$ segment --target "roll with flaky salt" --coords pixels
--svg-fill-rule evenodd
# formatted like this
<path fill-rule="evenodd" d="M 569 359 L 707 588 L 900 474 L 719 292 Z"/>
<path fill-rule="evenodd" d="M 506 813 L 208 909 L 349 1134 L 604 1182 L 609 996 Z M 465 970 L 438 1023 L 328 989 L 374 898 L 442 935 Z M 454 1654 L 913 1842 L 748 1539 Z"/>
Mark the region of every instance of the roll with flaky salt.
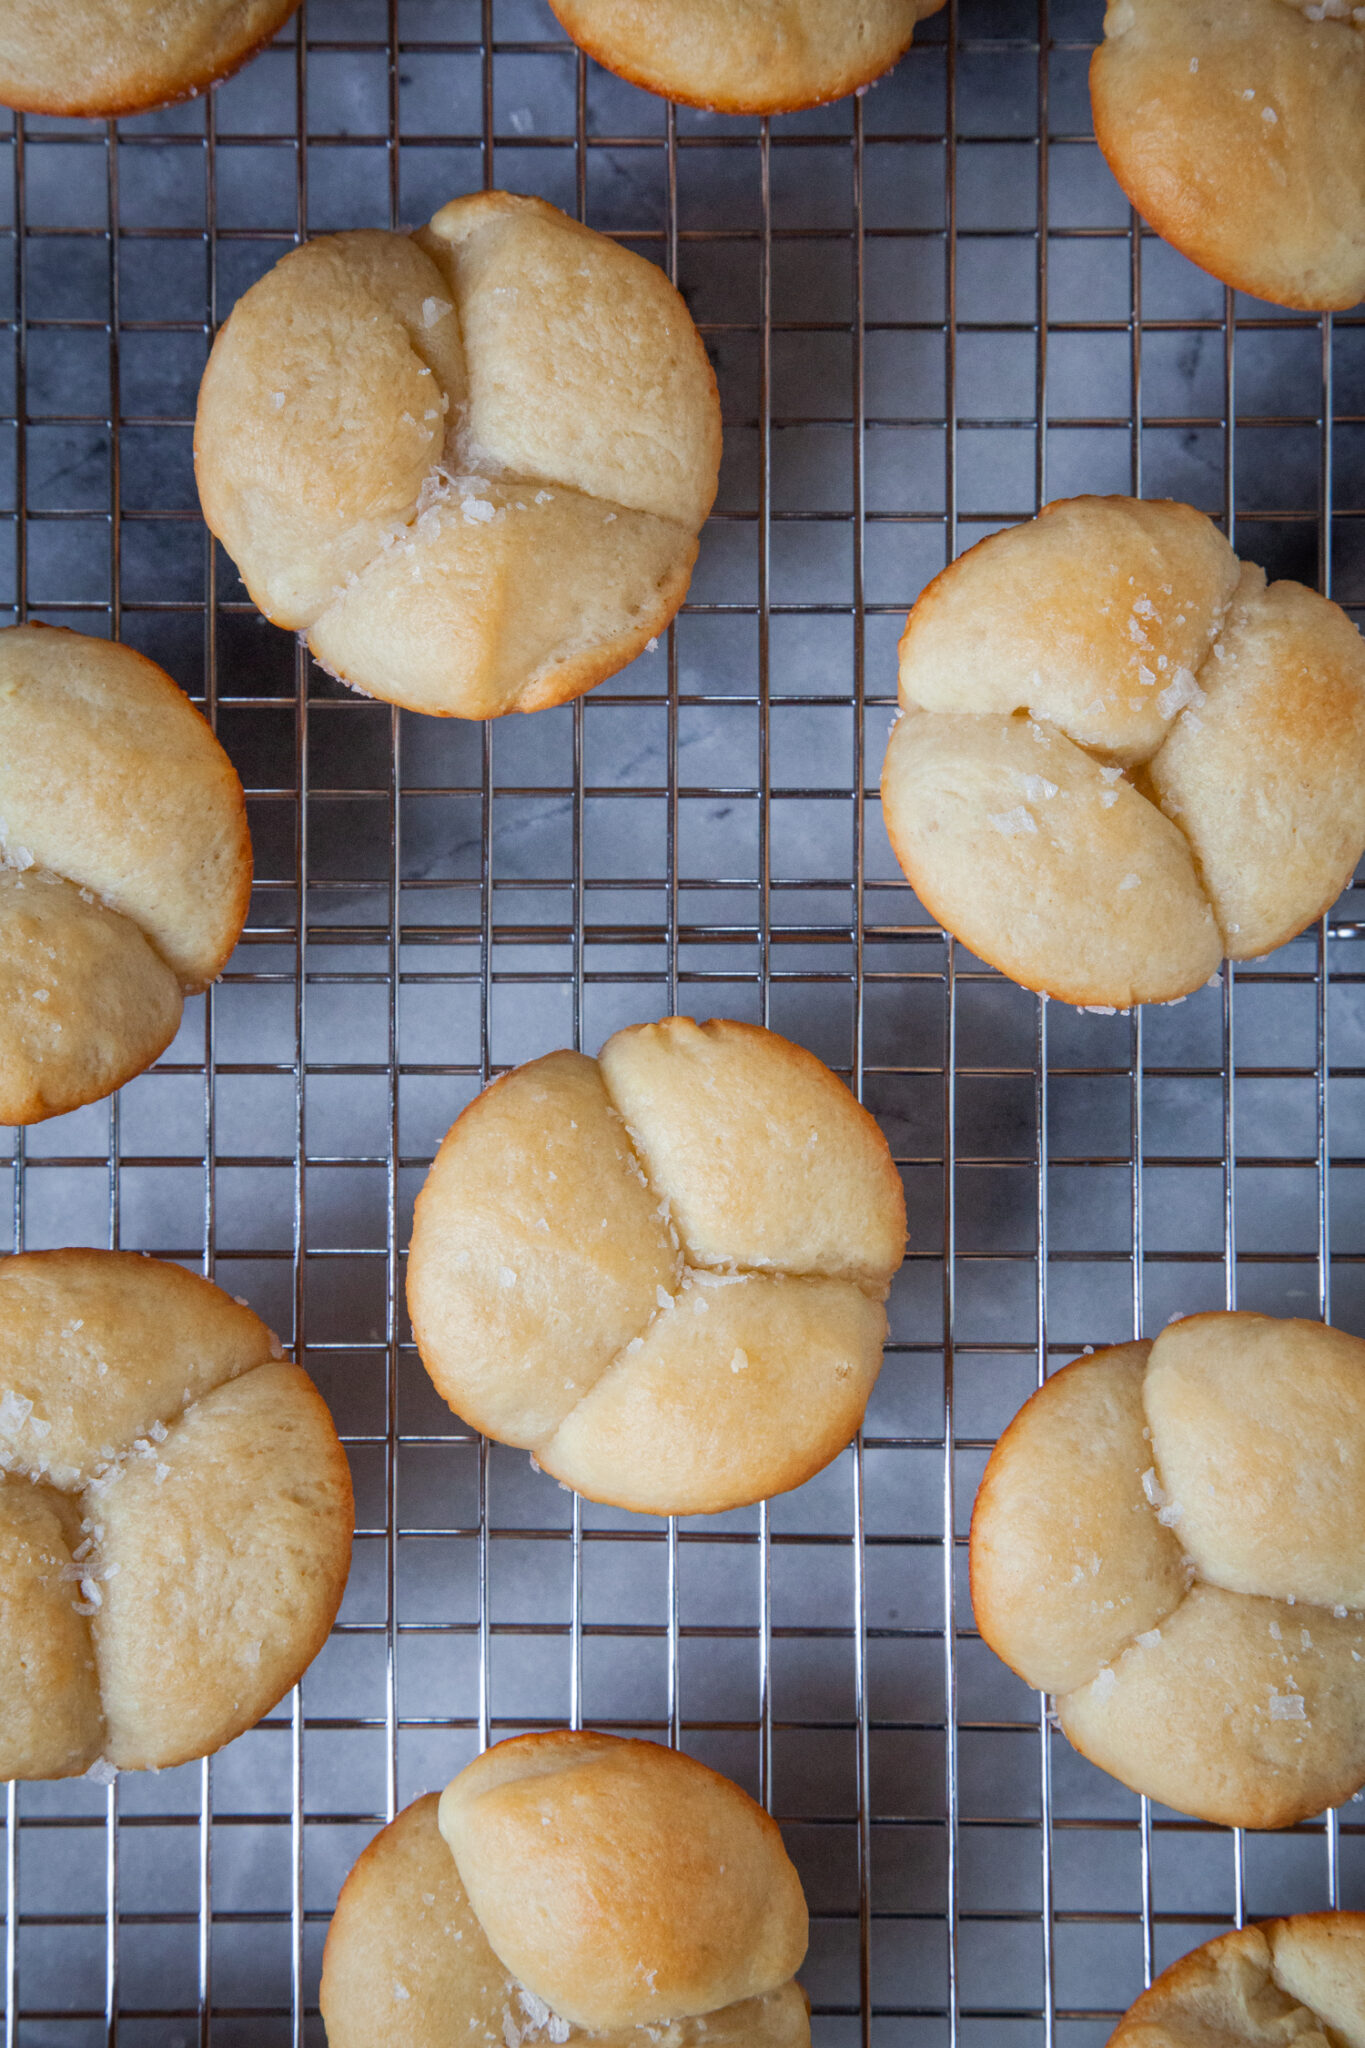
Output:
<path fill-rule="evenodd" d="M 241 933 L 251 897 L 252 859 L 243 788 L 208 724 L 161 669 L 128 647 L 40 624 L 0 630 L 0 1123 L 27 1124 L 69 1111 L 107 1095 L 155 1060 L 176 1035 L 185 996 L 204 989 L 223 969 Z"/>
<path fill-rule="evenodd" d="M 1365 2041 L 1365 1913 L 1325 1910 L 1251 1924 L 1207 1942 L 1171 1964 L 1129 2010 L 1110 2038 L 1108 2048 L 1243 2048 L 1268 2048 L 1268 2043 L 1300 2048 L 1352 2048 Z"/>
<path fill-rule="evenodd" d="M 203 516 L 236 562 L 255 601 L 274 622 L 303 633 L 317 661 L 352 687 L 423 712 L 480 719 L 550 706 L 582 694 L 635 658 L 667 625 L 684 598 L 717 484 L 722 424 L 708 354 L 681 298 L 657 266 L 536 199 L 489 191 L 450 201 L 417 237 L 369 230 L 324 237 L 288 254 L 241 298 L 216 340 L 201 387 L 194 441 Z"/>
<path fill-rule="evenodd" d="M 1123 191 L 1162 237 L 1219 280 L 1262 299 L 1304 309 L 1349 309 L 1365 295 L 1365 9 L 1352 0 L 1109 0 L 1102 40 L 1091 62 L 1090 86 L 1096 138 Z"/>
<path fill-rule="evenodd" d="M 128 1253 L 70 1248 L 0 1260 L 0 1772 L 6 1778 L 57 1778 L 91 1770 L 166 1768 L 217 1750 L 275 1706 L 322 1648 L 340 1603 L 350 1559 L 353 1507 L 348 1465 L 323 1399 L 247 1306 L 180 1267 Z"/>
<path fill-rule="evenodd" d="M 130 114 L 189 98 L 236 70 L 269 41 L 295 11 L 300 0 L 62 0 L 6 0 L 0 15 L 0 103 L 24 111 L 53 115 L 110 117 Z"/>
<path fill-rule="evenodd" d="M 550 0 L 554 13 L 576 42 L 595 59 L 630 82 L 677 101 L 728 114 L 774 114 L 816 106 L 861 90 L 891 68 L 909 47 L 917 24 L 943 7 L 946 0 Z"/>
<path fill-rule="evenodd" d="M 1284 1828 L 1351 1796 L 1365 1784 L 1365 1342 L 1322 1323 L 1219 1311 L 1175 1321 L 1154 1341 L 1101 1350 L 1056 1372 L 1021 1410 L 995 1447 L 978 1492 L 971 1529 L 971 1593 L 983 1639 L 1031 1685 L 1055 1695 L 1060 1728 L 1081 1753 L 1135 1790 L 1204 1820 L 1256 1828 Z"/>
<path fill-rule="evenodd" d="M 655 1514 L 717 1513 L 802 1484 L 842 1451 L 859 1427 L 882 1361 L 888 1288 L 905 1252 L 905 1196 L 885 1138 L 845 1085 L 809 1052 L 765 1029 L 731 1021 L 675 1017 L 618 1031 L 594 1058 L 558 1051 L 499 1078 L 464 1111 L 444 1140 L 417 1201 L 406 1291 L 419 1353 L 439 1392 L 463 1419 L 496 1439 L 528 1449 L 559 1481 L 596 1500 Z"/>
<path fill-rule="evenodd" d="M 1117 497 L 1054 501 L 1036 518 L 988 537 L 939 574 L 912 608 L 900 646 L 900 706 L 881 777 L 884 818 L 895 855 L 929 913 L 980 956 L 1022 984 L 1074 1004 L 1114 1007 L 1179 998 L 1204 985 L 1223 958 L 1256 958 L 1287 942 L 1333 904 L 1365 850 L 1365 644 L 1348 616 L 1321 595 L 1241 562 L 1211 520 L 1185 504 Z"/>
<path fill-rule="evenodd" d="M 808 1922 L 803 1890 L 773 1820 L 738 1787 L 683 1753 L 589 1732 L 554 1732 L 502 1742 L 475 1760 L 440 1794 L 419 1799 L 373 1840 L 343 1886 L 327 1940 L 319 1999 L 331 2048 L 527 2048 L 548 2042 L 631 2048 L 810 2048 L 808 2005 L 793 1976 L 807 1950 Z"/>

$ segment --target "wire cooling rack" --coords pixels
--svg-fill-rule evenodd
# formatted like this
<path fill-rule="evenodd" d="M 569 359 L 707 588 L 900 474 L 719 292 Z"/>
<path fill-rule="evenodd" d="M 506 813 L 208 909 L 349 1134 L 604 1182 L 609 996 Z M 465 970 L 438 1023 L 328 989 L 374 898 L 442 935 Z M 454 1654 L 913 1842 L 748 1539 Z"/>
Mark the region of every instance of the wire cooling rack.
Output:
<path fill-rule="evenodd" d="M 206 101 L 115 125 L 16 119 L 0 133 L 0 597 L 22 615 L 120 635 L 164 663 L 207 708 L 249 787 L 258 881 L 246 940 L 158 1066 L 111 1102 L 0 1140 L 17 1246 L 109 1242 L 201 1265 L 292 1339 L 332 1404 L 355 1471 L 360 1530 L 338 1630 L 294 1697 L 214 1760 L 157 1775 L 9 1787 L 4 1813 L 4 2048 L 320 2043 L 315 1993 L 325 1924 L 343 1875 L 376 1827 L 494 1736 L 581 1720 L 682 1743 L 761 1795 L 781 1818 L 814 1911 L 807 1982 L 819 2048 L 1096 2047 L 1151 1972 L 1239 1917 L 1365 1900 L 1361 1824 L 1335 1815 L 1273 1837 L 1230 1834 L 1148 1806 L 1078 1759 L 974 1634 L 963 1564 L 971 1494 L 991 1441 L 1043 1373 L 1081 1350 L 1212 1304 L 1324 1315 L 1364 1332 L 1365 1016 L 1354 896 L 1293 945 L 1176 1007 L 1116 1018 L 1043 1007 L 943 938 L 897 876 L 875 804 L 901 618 L 927 577 L 983 533 L 1076 489 L 1174 494 L 1207 508 L 1264 565 L 1365 602 L 1365 329 L 1236 300 L 1140 230 L 1093 147 L 1084 76 L 1101 0 L 962 0 L 925 27 L 899 70 L 862 99 L 765 125 L 671 109 L 579 59 L 539 0 L 311 0 L 273 47 Z M 539 193 L 639 248 L 678 278 L 715 358 L 726 412 L 725 478 L 687 606 L 665 643 L 578 705 L 483 727 L 402 717 L 342 692 L 258 616 L 198 520 L 189 449 L 195 390 L 212 332 L 240 292 L 306 231 L 419 223 L 448 197 L 486 182 Z M 446 1125 L 494 1071 L 672 1009 L 769 1021 L 844 1071 L 882 1120 L 906 1176 L 913 1243 L 892 1301 L 893 1340 L 861 1443 L 800 1492 L 753 1511 L 668 1525 L 583 1504 L 453 1420 L 425 1383 L 400 1307 L 411 1199 Z"/>

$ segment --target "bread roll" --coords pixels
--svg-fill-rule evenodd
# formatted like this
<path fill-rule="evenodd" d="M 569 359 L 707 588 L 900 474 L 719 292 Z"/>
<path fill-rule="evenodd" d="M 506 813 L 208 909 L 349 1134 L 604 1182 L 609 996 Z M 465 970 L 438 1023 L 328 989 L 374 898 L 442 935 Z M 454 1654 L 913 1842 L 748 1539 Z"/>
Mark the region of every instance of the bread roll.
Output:
<path fill-rule="evenodd" d="M 216 340 L 201 388 L 194 446 L 203 515 L 238 565 L 254 599 L 276 623 L 305 633 L 316 659 L 355 688 L 429 713 L 481 718 L 563 702 L 613 674 L 664 629 L 683 599 L 718 479 L 720 410 L 707 353 L 678 294 L 654 265 L 537 200 L 487 192 L 451 201 L 416 238 L 370 230 L 329 236 L 290 253 L 243 296 Z"/>
<path fill-rule="evenodd" d="M 7 1778 L 72 1776 L 101 1758 L 119 1769 L 164 1768 L 216 1750 L 268 1712 L 298 1679 L 326 1640 L 346 1582 L 353 1515 L 348 1465 L 323 1401 L 256 1316 L 205 1281 L 177 1267 L 132 1254 L 69 1249 L 0 1260 L 0 1769 Z"/>
<path fill-rule="evenodd" d="M 892 66 L 909 46 L 917 23 L 940 9 L 945 0 L 550 0 L 553 11 L 573 39 L 596 60 L 632 83 L 680 102 L 732 114 L 779 114 L 835 100 L 869 84 Z"/>
<path fill-rule="evenodd" d="M 486 2048 L 572 2042 L 616 2048 L 810 2048 L 806 2001 L 792 1977 L 807 1948 L 807 1916 L 800 1885 L 772 1821 L 737 1788 L 687 1757 L 651 1744 L 568 1732 L 522 1737 L 489 1750 L 437 1796 L 417 1800 L 370 1844 L 344 1885 L 326 1942 L 320 2000 L 330 2048 Z"/>
<path fill-rule="evenodd" d="M 589 1497 L 653 1513 L 717 1512 L 801 1484 L 836 1455 L 856 1432 L 881 1363 L 887 1289 L 904 1252 L 905 1212 L 900 1179 L 876 1124 L 821 1062 L 773 1033 L 743 1024 L 675 1018 L 618 1032 L 596 1060 L 557 1052 L 499 1079 L 465 1111 L 445 1139 L 418 1199 L 408 1269 L 408 1301 L 420 1354 L 439 1392 L 467 1422 L 497 1439 L 531 1449 L 544 1469 Z"/>
<path fill-rule="evenodd" d="M 1263 299 L 1307 309 L 1350 308 L 1365 295 L 1365 12 L 1345 0 L 1109 0 L 1102 41 L 1092 60 L 1090 80 L 1096 139 L 1125 194 L 1156 230 L 1185 256 L 1225 283 Z"/>
<path fill-rule="evenodd" d="M 205 721 L 159 668 L 124 646 L 38 625 L 0 630 L 0 1122 L 28 1124 L 101 1098 L 152 1062 L 175 1036 L 184 994 L 201 990 L 221 972 L 242 930 L 249 903 L 252 867 L 242 785 Z"/>
<path fill-rule="evenodd" d="M 24 111 L 55 115 L 108 117 L 133 113 L 192 96 L 238 68 L 273 37 L 298 6 L 298 0 L 60 0 L 6 0 L 0 15 L 0 103 Z"/>
<path fill-rule="evenodd" d="M 990 536 L 935 578 L 912 609 L 900 647 L 901 716 L 892 734 L 881 781 L 885 823 L 899 862 L 932 916 L 1013 980 L 1070 1003 L 1108 1007 L 1177 999 L 1204 985 L 1223 957 L 1255 958 L 1288 941 L 1335 902 L 1365 848 L 1365 647 L 1348 617 L 1320 595 L 1240 563 L 1212 522 L 1186 505 L 1097 497 L 1055 502 L 1033 520 Z"/>
<path fill-rule="evenodd" d="M 1208 1942 L 1173 1963 L 1131 2007 L 1110 2039 L 1110 2048 L 1240 2048 L 1257 2048 L 1257 2044 L 1292 2044 L 1300 2048 L 1365 2048 L 1365 1914 L 1325 1911 L 1247 1925 Z"/>
<path fill-rule="evenodd" d="M 1029 1401 L 996 1445 L 978 1493 L 971 1531 L 971 1593 L 983 1639 L 1030 1684 L 1056 1693 L 1060 1726 L 1080 1751 L 1134 1789 L 1208 1821 L 1253 1827 L 1286 1827 L 1352 1795 L 1365 1783 L 1365 1342 L 1323 1325 L 1240 1313 L 1212 1313 L 1179 1320 L 1152 1343 L 1102 1351 L 1057 1372 Z"/>

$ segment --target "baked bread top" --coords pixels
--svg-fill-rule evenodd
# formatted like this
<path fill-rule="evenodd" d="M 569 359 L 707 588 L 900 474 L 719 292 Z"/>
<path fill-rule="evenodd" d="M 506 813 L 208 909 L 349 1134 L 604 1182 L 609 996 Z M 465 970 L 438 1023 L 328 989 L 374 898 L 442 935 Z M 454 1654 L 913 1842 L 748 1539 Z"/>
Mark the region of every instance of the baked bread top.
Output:
<path fill-rule="evenodd" d="M 777 1989 L 791 1978 L 805 1956 L 809 1926 L 802 1888 L 773 1820 L 736 1785 L 681 1752 L 648 1743 L 589 1733 L 555 1732 L 502 1742 L 476 1759 L 444 1790 L 438 1820 L 473 1908 L 495 1952 L 523 1984 L 563 2017 L 586 2029 L 636 2027 L 700 2015 Z"/>
<path fill-rule="evenodd" d="M 1365 2048 L 1365 1916 L 1358 1912 L 1326 1911 L 1254 1923 L 1204 1944 L 1170 1966 L 1133 2005 L 1110 2038 L 1109 2048 L 1241 2048 L 1261 2048 L 1261 2044 L 1292 2044 L 1292 2048 Z"/>
<path fill-rule="evenodd" d="M 618 1032 L 595 1060 L 560 1051 L 500 1078 L 462 1114 L 443 1143 L 418 1199 L 408 1271 L 408 1300 L 418 1349 L 440 1393 L 465 1420 L 495 1438 L 531 1449 L 545 1470 L 589 1497 L 653 1513 L 718 1512 L 800 1484 L 840 1451 L 858 1428 L 881 1361 L 887 1287 L 904 1254 L 905 1210 L 899 1177 L 877 1125 L 819 1060 L 775 1034 L 740 1023 L 675 1018 Z"/>
<path fill-rule="evenodd" d="M 423 711 L 481 718 L 560 702 L 591 687 L 638 654 L 681 604 L 718 477 L 721 422 L 713 372 L 683 301 L 658 268 L 540 201 L 493 191 L 451 201 L 416 238 L 369 230 L 321 238 L 289 254 L 243 296 L 216 340 L 200 392 L 194 444 L 204 517 L 238 564 L 253 598 L 276 623 L 305 632 L 316 659 L 355 687 Z"/>
<path fill-rule="evenodd" d="M 440 1797 L 422 1798 L 375 1838 L 345 1882 L 327 1939 L 320 1999 L 331 2048 L 379 2048 L 401 2016 L 403 2048 L 484 2048 L 583 2041 L 604 2048 L 729 2048 L 809 2048 L 808 2007 L 792 1976 L 806 1952 L 807 1916 L 800 1885 L 772 1821 L 736 1787 L 685 1756 L 648 1744 L 566 1731 L 501 1743 L 467 1768 Z"/>
<path fill-rule="evenodd" d="M 176 1266 L 125 1253 L 67 1249 L 0 1260 L 0 1770 L 9 1778 L 73 1776 L 102 1759 L 120 1769 L 164 1768 L 216 1750 L 274 1706 L 322 1647 L 339 1605 L 348 1569 L 353 1512 L 348 1465 L 323 1402 L 262 1322 L 214 1286 Z"/>
<path fill-rule="evenodd" d="M 163 671 L 128 647 L 34 624 L 0 631 L 0 1122 L 27 1123 L 97 1099 L 151 1062 L 175 1034 L 183 994 L 204 988 L 225 966 L 246 919 L 253 866 L 242 787 L 208 725 Z"/>
<path fill-rule="evenodd" d="M 117 117 L 192 96 L 241 65 L 274 36 L 298 5 L 298 0 L 61 0 L 6 0 L 0 15 L 0 103 L 25 111 L 68 116 Z"/>
<path fill-rule="evenodd" d="M 779 114 L 839 99 L 878 78 L 908 49 L 917 23 L 940 9 L 945 0 L 550 0 L 554 12 L 571 37 L 597 61 L 635 84 L 680 102 L 730 114 Z"/>
<path fill-rule="evenodd" d="M 1315 593 L 1240 562 L 1210 519 L 1170 501 L 1086 497 L 1052 503 L 1035 519 L 991 535 L 937 576 L 913 607 L 900 646 L 900 719 L 891 736 L 882 781 L 884 816 L 897 858 L 932 916 L 1017 982 L 1072 1003 L 1116 1007 L 1183 996 L 1206 983 L 1222 956 L 1256 958 L 1287 941 L 1332 905 L 1365 849 L 1365 644 L 1342 610 Z"/>
<path fill-rule="evenodd" d="M 1108 0 L 1103 39 L 1092 60 L 1090 83 L 1096 138 L 1119 184 L 1147 221 L 1183 254 L 1222 281 L 1263 299 L 1301 308 L 1348 308 L 1365 296 L 1365 15 L 1346 0 Z"/>
<path fill-rule="evenodd" d="M 1253 1827 L 1285 1827 L 1351 1795 L 1365 1782 L 1365 1343 L 1327 1325 L 1237 1312 L 1194 1315 L 1169 1326 L 1154 1342 L 1108 1349 L 1063 1368 L 1032 1397 L 996 1445 L 978 1493 L 971 1533 L 971 1593 L 983 1639 L 1030 1684 L 1056 1694 L 1061 1729 L 1082 1753 L 1134 1789 L 1209 1821 Z"/>

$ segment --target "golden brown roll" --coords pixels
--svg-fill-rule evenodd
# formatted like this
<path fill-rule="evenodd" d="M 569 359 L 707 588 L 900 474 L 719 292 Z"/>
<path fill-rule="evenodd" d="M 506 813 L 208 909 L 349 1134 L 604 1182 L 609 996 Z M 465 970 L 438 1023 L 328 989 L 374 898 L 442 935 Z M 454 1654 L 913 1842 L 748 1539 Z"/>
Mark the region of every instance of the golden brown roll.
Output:
<path fill-rule="evenodd" d="M 212 1285 L 176 1266 L 132 1254 L 80 1249 L 21 1255 L 0 1260 L 0 1769 L 6 1778 L 62 1778 L 101 1764 L 128 1769 L 165 1768 L 214 1751 L 269 1712 L 317 1655 L 335 1618 L 348 1572 L 353 1514 L 348 1465 L 324 1402 L 258 1318 Z"/>
<path fill-rule="evenodd" d="M 1299 308 L 1349 308 L 1365 296 L 1365 11 L 1348 0 L 1109 0 L 1102 41 L 1092 60 L 1090 79 L 1096 138 L 1123 191 L 1159 234 L 1217 279 L 1263 299 Z"/>
<path fill-rule="evenodd" d="M 1332 905 L 1365 849 L 1365 645 L 1346 614 L 1320 595 L 1240 562 L 1210 519 L 1177 502 L 1088 497 L 1051 503 L 1038 517 L 985 539 L 931 582 L 911 612 L 900 646 L 900 718 L 891 737 L 881 781 L 885 823 L 899 862 L 932 916 L 1013 980 L 1067 1002 L 1113 1008 L 1182 997 L 1205 984 L 1222 957 L 1255 958 L 1288 941 Z"/>
<path fill-rule="evenodd" d="M 437 1796 L 420 1799 L 373 1840 L 344 1885 L 327 1939 L 320 2000 L 330 2048 L 455 2048 L 577 2042 L 620 2048 L 809 2048 L 808 2007 L 794 1978 L 807 1946 L 807 1914 L 801 1886 L 771 1819 L 735 1786 L 678 1751 L 602 1735 L 564 1732 L 522 1737 L 488 1750 Z"/>
<path fill-rule="evenodd" d="M 910 45 L 916 24 L 939 10 L 945 0 L 550 0 L 553 11 L 573 39 L 593 58 L 630 82 L 677 101 L 730 114 L 775 114 L 834 101 L 872 82 L 893 65 Z"/>
<path fill-rule="evenodd" d="M 1365 1916 L 1357 1912 L 1325 1911 L 1251 1924 L 1217 1938 L 1186 1954 L 1158 1977 L 1121 2020 L 1110 2041 L 1110 2048 L 1269 2048 L 1270 2043 L 1295 2048 L 1365 2048 Z"/>
<path fill-rule="evenodd" d="M 675 1018 L 618 1032 L 595 1060 L 560 1051 L 500 1078 L 463 1113 L 445 1139 L 418 1199 L 406 1286 L 416 1343 L 438 1391 L 465 1420 L 494 1438 L 530 1449 L 543 1469 L 588 1497 L 652 1513 L 716 1513 L 801 1484 L 842 1450 L 858 1429 L 881 1363 L 888 1285 L 904 1254 L 905 1214 L 901 1183 L 880 1130 L 840 1081 L 808 1052 L 757 1026 Z"/>
<path fill-rule="evenodd" d="M 305 633 L 315 658 L 354 688 L 430 713 L 484 718 L 561 703 L 618 671 L 666 627 L 684 597 L 717 481 L 721 433 L 715 378 L 684 302 L 656 266 L 537 200 L 492 192 L 451 201 L 416 238 L 370 230 L 326 237 L 290 253 L 243 296 L 216 340 L 200 393 L 194 443 L 204 518 L 235 560 L 254 599 L 276 623 Z"/>
<path fill-rule="evenodd" d="M 205 988 L 220 973 L 239 937 L 249 906 L 252 864 L 242 785 L 206 722 L 159 667 L 124 646 L 33 624 L 0 631 L 0 1123 L 28 1124 L 101 1098 L 150 1064 L 168 1046 L 180 1023 L 183 995 Z"/>
<path fill-rule="evenodd" d="M 298 0 L 60 0 L 6 0 L 0 15 L 0 103 L 25 111 L 68 116 L 117 117 L 190 97 L 238 68 L 270 40 L 298 6 Z"/>
<path fill-rule="evenodd" d="M 1077 1749 L 1133 1789 L 1209 1821 L 1260 1828 L 1286 1827 L 1350 1796 L 1365 1783 L 1365 1342 L 1325 1325 L 1242 1313 L 1209 1313 L 1176 1321 L 1153 1342 L 1106 1349 L 1060 1370 L 1031 1398 L 996 1445 L 978 1493 L 971 1531 L 971 1593 L 982 1637 L 1028 1684 L 1056 1694 L 1059 1724 Z"/>

